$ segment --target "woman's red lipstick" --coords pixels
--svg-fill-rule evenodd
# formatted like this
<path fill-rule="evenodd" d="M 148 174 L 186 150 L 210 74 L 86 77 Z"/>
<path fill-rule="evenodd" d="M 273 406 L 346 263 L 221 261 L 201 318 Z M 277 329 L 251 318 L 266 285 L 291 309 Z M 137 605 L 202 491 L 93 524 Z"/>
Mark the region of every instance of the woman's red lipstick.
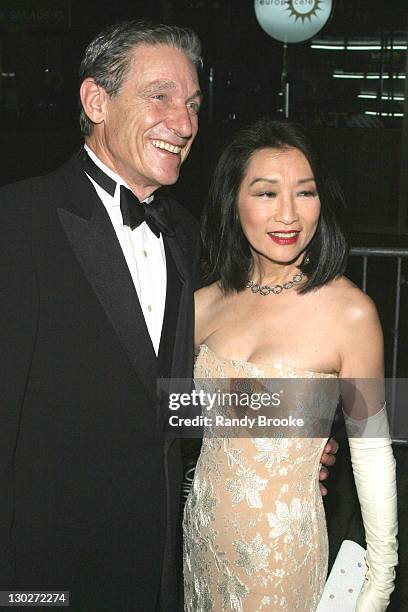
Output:
<path fill-rule="evenodd" d="M 268 233 L 269 237 L 276 243 L 280 245 L 288 245 L 295 244 L 298 239 L 300 231 L 296 231 L 292 230 L 293 231 L 277 231 L 273 233 L 272 232 Z"/>

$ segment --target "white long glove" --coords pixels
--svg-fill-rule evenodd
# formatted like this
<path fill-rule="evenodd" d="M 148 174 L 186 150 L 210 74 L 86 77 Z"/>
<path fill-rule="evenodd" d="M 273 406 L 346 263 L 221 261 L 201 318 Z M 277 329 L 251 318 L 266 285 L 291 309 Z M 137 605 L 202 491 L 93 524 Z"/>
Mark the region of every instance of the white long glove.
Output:
<path fill-rule="evenodd" d="M 391 445 L 391 437 L 365 437 L 367 430 L 363 437 L 349 439 L 349 443 L 353 470 L 365 531 L 367 550 L 365 559 L 367 566 L 366 580 L 356 603 L 356 612 L 384 612 L 389 604 L 390 596 L 394 589 L 395 567 L 398 562 L 398 543 L 396 538 L 398 530 L 397 515 L 396 466 Z M 387 417 L 385 408 L 368 419 L 372 433 L 388 431 Z M 346 418 L 349 426 L 352 419 Z"/>

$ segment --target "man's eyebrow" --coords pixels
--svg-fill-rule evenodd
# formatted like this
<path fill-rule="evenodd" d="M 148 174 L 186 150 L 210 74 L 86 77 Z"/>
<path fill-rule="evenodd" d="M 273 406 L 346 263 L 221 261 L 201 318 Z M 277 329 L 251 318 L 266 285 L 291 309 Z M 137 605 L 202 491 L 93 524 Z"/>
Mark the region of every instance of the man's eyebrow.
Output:
<path fill-rule="evenodd" d="M 158 79 L 149 83 L 143 91 L 142 94 L 145 95 L 149 95 L 158 91 L 163 91 L 176 89 L 177 85 L 174 81 L 162 79 Z M 203 97 L 201 90 L 197 88 L 197 90 L 193 95 L 189 97 L 189 100 L 199 97 L 201 101 Z"/>
<path fill-rule="evenodd" d="M 199 98 L 201 102 L 203 99 L 203 95 L 200 89 L 197 89 L 197 90 L 193 95 L 189 97 L 189 100 L 191 100 L 195 98 Z"/>
<path fill-rule="evenodd" d="M 177 84 L 173 81 L 161 79 L 159 79 L 149 83 L 143 91 L 144 94 L 147 94 L 152 93 L 158 90 L 164 90 L 175 89 Z"/>

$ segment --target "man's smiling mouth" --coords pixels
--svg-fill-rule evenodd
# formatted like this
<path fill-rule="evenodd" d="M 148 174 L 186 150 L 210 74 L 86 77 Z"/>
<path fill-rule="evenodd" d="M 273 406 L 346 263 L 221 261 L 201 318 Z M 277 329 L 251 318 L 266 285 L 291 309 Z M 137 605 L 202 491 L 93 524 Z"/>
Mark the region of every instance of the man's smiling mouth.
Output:
<path fill-rule="evenodd" d="M 159 149 L 163 149 L 172 153 L 176 154 L 180 154 L 182 148 L 178 146 L 172 145 L 162 140 L 153 140 L 151 141 L 153 145 L 154 146 Z"/>

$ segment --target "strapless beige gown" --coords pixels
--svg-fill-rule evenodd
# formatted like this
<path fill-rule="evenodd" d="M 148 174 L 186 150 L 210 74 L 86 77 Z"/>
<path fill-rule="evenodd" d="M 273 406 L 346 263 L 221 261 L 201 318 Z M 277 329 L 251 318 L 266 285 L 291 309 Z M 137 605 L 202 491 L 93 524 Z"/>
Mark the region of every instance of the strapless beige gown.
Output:
<path fill-rule="evenodd" d="M 184 538 L 184 562 L 185 608 L 188 612 L 220 612 L 224 610 L 239 612 L 278 611 L 315 611 L 322 593 L 327 575 L 328 545 L 325 515 L 318 482 L 321 453 L 328 437 L 273 437 L 213 437 L 205 427 L 202 449 L 196 468 L 193 484 L 185 507 L 183 524 Z M 199 387 L 212 389 L 213 379 L 262 378 L 337 378 L 332 375 L 295 369 L 284 364 L 263 365 L 219 357 L 206 345 L 202 345 L 195 366 L 195 378 Z M 333 419 L 338 397 L 325 397 L 324 408 L 329 419 Z M 309 409 L 306 402 L 296 408 L 298 414 Z"/>

